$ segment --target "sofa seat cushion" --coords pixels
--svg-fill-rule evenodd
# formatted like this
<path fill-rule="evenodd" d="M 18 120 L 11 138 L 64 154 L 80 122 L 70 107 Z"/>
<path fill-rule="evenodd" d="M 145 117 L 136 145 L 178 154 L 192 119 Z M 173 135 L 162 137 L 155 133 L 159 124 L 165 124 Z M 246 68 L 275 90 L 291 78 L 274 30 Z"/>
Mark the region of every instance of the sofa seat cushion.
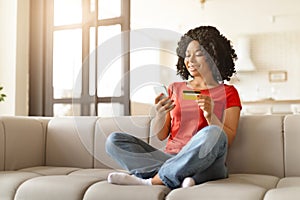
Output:
<path fill-rule="evenodd" d="M 22 184 L 18 190 L 17 194 L 16 199 L 28 199 L 33 200 L 46 199 L 59 200 L 63 199 L 65 200 L 82 199 L 85 192 L 91 185 L 100 181 L 106 181 L 108 174 L 116 170 L 108 169 L 85 169 L 66 167 L 59 167 L 42 166 L 38 167 L 34 167 L 30 168 L 22 169 L 23 173 L 28 172 L 34 172 L 43 176 L 29 180 Z M 43 197 L 42 195 L 46 195 L 48 197 Z"/>
<path fill-rule="evenodd" d="M 136 186 L 130 185 L 131 186 L 123 185 L 119 185 L 111 184 L 106 181 L 102 181 L 92 185 L 87 191 L 85 195 L 83 200 L 98 200 L 102 199 L 109 200 L 163 200 L 169 192 L 171 190 L 164 186 L 157 185 L 155 186 L 148 186 L 140 185 Z"/>
<path fill-rule="evenodd" d="M 32 178 L 40 176 L 38 174 L 29 172 L 7 171 L 1 171 L 0 174 L 0 199 L 3 200 L 8 199 L 6 200 L 14 199 L 15 194 L 19 186 L 25 181 Z"/>
<path fill-rule="evenodd" d="M 266 197 L 265 195 L 265 200 L 283 200 L 281 199 L 288 200 L 298 200 L 300 196 L 300 177 L 285 177 L 287 178 L 282 178 L 278 183 L 277 188 L 271 190 L 267 192 Z"/>
<path fill-rule="evenodd" d="M 127 200 L 125 199 L 131 200 L 138 199 L 138 200 L 142 199 L 157 200 L 164 199 L 167 194 L 170 190 L 164 186 L 155 186 L 151 187 L 147 186 L 127 186 L 110 184 L 106 181 L 109 173 L 117 171 L 113 169 L 83 169 L 72 172 L 68 175 L 71 176 L 94 177 L 100 180 L 104 180 L 94 184 L 89 188 L 85 194 L 84 199 L 89 200 L 95 199 L 96 200 L 101 199 L 110 200 L 108 199 L 120 200 L 118 199 Z M 126 171 L 122 170 L 117 170 L 121 171 L 126 173 Z"/>
<path fill-rule="evenodd" d="M 266 194 L 264 200 L 298 200 L 300 195 L 300 187 L 289 187 L 285 188 L 280 188 L 269 190 Z"/>
<path fill-rule="evenodd" d="M 18 189 L 16 193 L 15 200 L 41 200 L 39 199 L 48 200 L 82 200 L 83 197 L 86 191 L 90 186 L 100 180 L 95 177 L 68 175 L 55 175 L 51 176 L 42 176 L 30 179 L 24 182 Z"/>
<path fill-rule="evenodd" d="M 232 182 L 240 182 L 244 184 L 252 184 L 266 189 L 270 189 L 275 188 L 277 184 L 280 179 L 277 177 L 269 175 L 251 174 L 232 174 L 230 175 L 229 176 L 229 181 Z"/>
<path fill-rule="evenodd" d="M 196 199 L 207 200 L 219 199 L 237 200 L 254 200 L 263 199 L 265 194 L 268 189 L 276 187 L 276 185 L 280 178 L 273 176 L 266 175 L 246 174 L 231 174 L 228 179 L 224 179 L 213 181 L 207 182 L 199 185 L 188 188 L 181 188 L 171 191 L 169 195 L 167 196 L 167 200 L 178 200 L 187 199 L 192 200 Z"/>
<path fill-rule="evenodd" d="M 20 171 L 27 172 L 31 172 L 42 175 L 46 176 L 49 175 L 66 175 L 78 170 L 80 170 L 80 168 L 68 167 L 61 167 L 43 166 L 38 166 L 36 167 L 32 167 L 19 170 Z"/>
<path fill-rule="evenodd" d="M 70 175 L 83 176 L 94 177 L 100 180 L 107 180 L 108 174 L 112 172 L 114 172 L 117 170 L 109 169 L 81 169 L 76 171 L 75 171 L 69 174 Z"/>

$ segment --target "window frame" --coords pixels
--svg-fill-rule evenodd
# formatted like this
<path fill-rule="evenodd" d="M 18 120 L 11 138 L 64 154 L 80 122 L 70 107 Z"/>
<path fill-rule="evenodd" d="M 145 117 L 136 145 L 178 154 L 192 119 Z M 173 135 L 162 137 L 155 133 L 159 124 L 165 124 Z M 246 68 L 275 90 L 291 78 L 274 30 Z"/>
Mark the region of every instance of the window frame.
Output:
<path fill-rule="evenodd" d="M 90 27 L 96 27 L 95 41 L 97 46 L 98 27 L 120 24 L 121 28 L 121 32 L 130 31 L 130 0 L 121 0 L 121 17 L 106 19 L 98 19 L 98 0 L 95 0 L 95 13 L 90 12 L 90 0 L 82 0 L 82 23 L 80 24 L 58 26 L 54 26 L 53 11 L 54 0 L 31 0 L 30 33 L 30 74 L 29 93 L 30 97 L 29 104 L 29 115 L 34 116 L 54 116 L 53 108 L 55 104 L 70 104 L 77 103 L 81 105 L 81 110 L 80 115 L 85 116 L 98 115 L 98 103 L 111 103 L 113 98 L 114 103 L 119 103 L 123 105 L 123 111 L 124 115 L 130 115 L 130 77 L 126 75 L 122 82 L 122 87 L 123 91 L 121 97 L 97 97 L 97 90 L 94 96 L 89 95 L 89 67 L 82 67 L 82 94 L 80 98 L 65 98 L 55 99 L 53 92 L 53 33 L 57 30 L 65 30 L 77 28 L 82 28 L 82 64 L 89 55 Z M 122 74 L 129 74 L 130 67 L 130 55 L 127 53 L 122 60 Z M 130 35 L 125 33 L 122 37 L 122 43 L 124 52 L 129 52 Z M 97 88 L 97 75 L 95 78 L 95 88 Z M 91 104 L 94 104 L 94 111 L 92 113 Z"/>

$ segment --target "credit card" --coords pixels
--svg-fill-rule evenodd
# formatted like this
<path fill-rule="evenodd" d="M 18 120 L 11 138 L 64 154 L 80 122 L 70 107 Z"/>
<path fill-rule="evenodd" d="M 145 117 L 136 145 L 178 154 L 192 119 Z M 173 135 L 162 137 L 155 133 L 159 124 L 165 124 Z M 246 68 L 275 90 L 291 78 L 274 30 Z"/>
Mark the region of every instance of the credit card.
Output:
<path fill-rule="evenodd" d="M 190 90 L 183 90 L 183 92 L 182 96 L 184 100 L 196 100 L 198 95 L 200 94 L 200 91 Z"/>

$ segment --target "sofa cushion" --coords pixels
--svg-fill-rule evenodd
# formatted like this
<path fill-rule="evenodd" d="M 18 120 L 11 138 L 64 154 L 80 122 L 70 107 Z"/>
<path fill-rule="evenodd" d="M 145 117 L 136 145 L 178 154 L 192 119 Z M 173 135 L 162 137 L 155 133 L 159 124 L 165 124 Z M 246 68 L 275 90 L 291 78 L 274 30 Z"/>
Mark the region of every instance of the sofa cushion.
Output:
<path fill-rule="evenodd" d="M 27 168 L 19 170 L 19 171 L 26 172 L 30 172 L 35 173 L 41 175 L 47 176 L 48 175 L 66 175 L 71 173 L 80 169 L 81 168 L 65 167 L 61 167 L 43 166 L 37 166 L 39 167 L 35 167 Z"/>
<path fill-rule="evenodd" d="M 93 168 L 93 156 L 94 142 L 93 144 L 94 137 L 95 123 L 97 119 L 96 117 L 61 117 L 52 119 L 48 124 L 47 138 L 46 153 L 46 165 L 51 166 L 73 167 L 86 168 Z"/>
<path fill-rule="evenodd" d="M 45 164 L 45 135 L 44 128 L 42 122 L 38 120 L 33 118 L 23 117 L 0 117 L 4 128 L 5 140 L 5 170 L 15 170 L 20 169 L 26 167 L 39 166 Z"/>
<path fill-rule="evenodd" d="M 9 200 L 14 199 L 15 194 L 19 186 L 25 181 L 32 178 L 40 176 L 37 174 L 29 172 L 9 171 L 3 171 L 1 172 L 0 173 L 0 199 L 3 200 Z"/>
<path fill-rule="evenodd" d="M 300 115 L 290 115 L 285 117 L 284 124 L 284 133 L 285 141 L 284 145 L 285 149 L 285 165 L 286 163 L 285 172 L 285 176 L 300 176 L 300 153 L 299 149 L 300 141 Z"/>
<path fill-rule="evenodd" d="M 278 116 L 264 115 L 262 116 L 241 116 L 241 117 L 236 137 L 232 145 L 229 149 L 227 162 L 229 170 L 229 173 L 242 173 L 263 174 L 276 176 L 280 177 L 284 177 L 283 142 L 283 126 L 282 128 L 283 116 Z"/>
<path fill-rule="evenodd" d="M 20 186 L 18 190 L 17 197 L 16 199 L 21 199 L 25 198 L 30 199 L 45 199 L 42 195 L 47 193 L 46 199 L 68 199 L 72 200 L 75 199 L 82 199 L 86 189 L 92 184 L 98 181 L 106 180 L 109 173 L 114 170 L 108 169 L 81 169 L 77 168 L 55 167 L 49 167 L 43 166 L 41 167 L 36 167 L 19 170 L 25 173 L 25 171 L 30 171 L 46 176 L 42 176 L 36 179 L 29 180 Z M 35 189 L 40 191 L 29 191 Z M 78 191 L 74 193 L 75 189 L 78 189 Z M 37 188 L 34 187 L 38 184 Z M 58 194 L 51 194 L 56 193 Z M 63 185 L 66 184 L 66 186 Z"/>
<path fill-rule="evenodd" d="M 135 136 L 141 139 L 146 142 L 148 142 L 149 136 L 149 131 L 150 117 L 144 116 L 119 116 L 121 117 L 103 118 L 98 119 L 96 126 L 95 137 L 95 168 L 105 168 L 109 167 L 110 168 L 119 169 L 120 167 L 113 159 L 108 156 L 105 150 L 105 146 L 106 138 L 113 132 L 124 132 Z"/>
<path fill-rule="evenodd" d="M 207 182 L 199 185 L 188 188 L 182 188 L 176 189 L 170 192 L 166 199 L 169 200 L 175 200 L 190 199 L 188 200 L 205 199 L 209 200 L 213 199 L 244 200 L 253 200 L 262 199 L 266 191 L 271 188 L 275 187 L 279 179 L 277 177 L 264 175 L 236 174 L 228 176 L 230 178 Z"/>
<path fill-rule="evenodd" d="M 81 169 L 74 171 L 69 174 L 70 175 L 82 176 L 93 177 L 97 178 L 99 180 L 107 180 L 108 174 L 112 172 L 115 172 L 115 170 L 111 169 Z"/>
<path fill-rule="evenodd" d="M 97 178 L 91 177 L 76 176 L 64 175 L 59 176 L 42 176 L 31 179 L 24 182 L 18 189 L 16 193 L 15 200 L 22 200 L 26 199 L 31 200 L 35 199 L 52 200 L 82 200 L 84 194 L 88 187 L 98 181 Z"/>
<path fill-rule="evenodd" d="M 266 195 L 265 198 L 265 200 L 295 200 L 297 199 L 298 200 L 300 196 L 300 177 L 286 177 L 288 178 L 283 178 L 278 182 L 277 187 L 276 189 L 269 190 Z"/>
<path fill-rule="evenodd" d="M 102 181 L 92 185 L 87 191 L 83 199 L 84 200 L 98 200 L 102 199 L 109 200 L 131 200 L 135 199 L 140 200 L 163 200 L 170 190 L 165 186 L 161 186 L 156 185 L 156 186 L 133 185 L 129 186 L 125 185 L 120 185 L 110 184 L 106 181 Z"/>
<path fill-rule="evenodd" d="M 281 188 L 269 190 L 266 194 L 264 198 L 264 200 L 298 200 L 300 195 L 300 187 L 289 187 L 287 188 Z"/>
<path fill-rule="evenodd" d="M 283 178 L 278 182 L 277 187 L 278 188 L 296 187 L 299 187 L 300 189 L 300 177 L 286 177 L 284 178 Z"/>

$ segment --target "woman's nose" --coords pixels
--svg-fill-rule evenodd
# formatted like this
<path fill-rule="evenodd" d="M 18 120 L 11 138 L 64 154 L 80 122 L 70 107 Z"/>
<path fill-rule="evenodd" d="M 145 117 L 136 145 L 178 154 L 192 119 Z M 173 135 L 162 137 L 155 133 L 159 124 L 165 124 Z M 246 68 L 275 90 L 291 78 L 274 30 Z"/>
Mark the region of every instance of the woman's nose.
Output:
<path fill-rule="evenodd" d="M 195 56 L 194 55 L 190 55 L 188 61 L 192 63 L 195 61 Z"/>

